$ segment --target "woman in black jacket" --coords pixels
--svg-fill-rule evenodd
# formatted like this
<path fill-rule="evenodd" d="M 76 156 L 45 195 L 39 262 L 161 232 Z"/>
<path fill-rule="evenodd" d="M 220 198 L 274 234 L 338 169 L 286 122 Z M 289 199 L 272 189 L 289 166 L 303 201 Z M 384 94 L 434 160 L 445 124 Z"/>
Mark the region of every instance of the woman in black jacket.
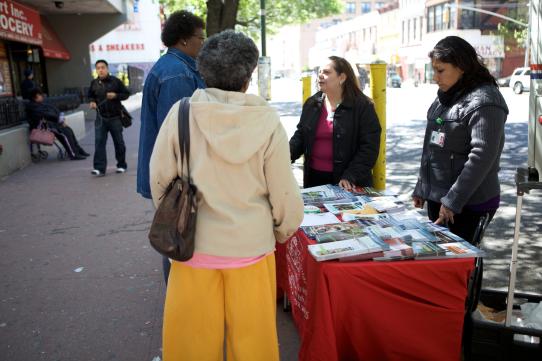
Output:
<path fill-rule="evenodd" d="M 320 91 L 308 99 L 304 104 L 297 130 L 289 142 L 292 162 L 304 154 L 304 188 L 327 184 L 338 184 L 348 191 L 355 186 L 372 186 L 372 170 L 379 152 L 381 128 L 372 101 L 363 94 L 350 64 L 342 58 L 331 55 L 329 63 L 320 69 L 318 81 Z"/>
<path fill-rule="evenodd" d="M 46 121 L 48 128 L 54 133 L 56 138 L 60 141 L 69 157 L 72 160 L 83 160 L 89 155 L 79 144 L 72 129 L 68 126 L 60 116 L 60 111 L 54 106 L 45 102 L 44 94 L 40 89 L 36 88 L 31 90 L 30 95 L 31 99 L 27 106 L 27 114 L 31 129 L 36 128 L 41 121 Z"/>

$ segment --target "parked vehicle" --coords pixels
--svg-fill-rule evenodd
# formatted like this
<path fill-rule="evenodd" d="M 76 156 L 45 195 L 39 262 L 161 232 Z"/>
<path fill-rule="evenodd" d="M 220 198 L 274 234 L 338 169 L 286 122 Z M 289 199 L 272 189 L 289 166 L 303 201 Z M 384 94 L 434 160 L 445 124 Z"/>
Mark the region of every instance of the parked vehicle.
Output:
<path fill-rule="evenodd" d="M 514 93 L 520 94 L 524 91 L 529 91 L 530 87 L 530 72 L 531 72 L 529 67 L 523 67 L 519 68 L 516 68 L 512 74 L 510 80 L 510 85 L 513 89 Z"/>
<path fill-rule="evenodd" d="M 510 80 L 511 76 L 507 76 L 507 77 L 498 78 L 497 81 L 498 85 L 501 87 L 509 87 L 510 85 Z"/>

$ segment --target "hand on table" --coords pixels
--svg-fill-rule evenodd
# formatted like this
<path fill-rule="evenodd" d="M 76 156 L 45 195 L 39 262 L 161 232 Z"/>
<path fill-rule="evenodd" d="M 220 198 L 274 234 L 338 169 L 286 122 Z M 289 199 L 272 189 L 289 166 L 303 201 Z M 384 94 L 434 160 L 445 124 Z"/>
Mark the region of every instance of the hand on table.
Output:
<path fill-rule="evenodd" d="M 341 179 L 339 183 L 339 186 L 345 190 L 348 191 L 352 191 L 354 187 L 354 185 L 352 183 L 345 179 Z"/>
<path fill-rule="evenodd" d="M 441 205 L 441 207 L 439 211 L 439 218 L 433 223 L 438 224 L 445 224 L 449 223 L 453 224 L 454 222 L 454 212 L 443 205 Z"/>
<path fill-rule="evenodd" d="M 425 200 L 420 197 L 416 196 L 413 196 L 412 199 L 413 199 L 413 203 L 414 207 L 418 208 L 422 208 L 423 209 L 425 202 Z"/>

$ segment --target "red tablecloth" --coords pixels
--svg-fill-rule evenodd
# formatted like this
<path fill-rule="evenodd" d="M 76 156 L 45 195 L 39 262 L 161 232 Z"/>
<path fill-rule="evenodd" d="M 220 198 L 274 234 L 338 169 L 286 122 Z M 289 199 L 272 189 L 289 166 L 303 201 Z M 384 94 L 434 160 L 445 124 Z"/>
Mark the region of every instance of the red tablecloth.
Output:
<path fill-rule="evenodd" d="M 299 230 L 286 244 L 277 244 L 277 285 L 287 294 L 292 306 L 292 314 L 301 338 L 299 360 L 303 361 L 422 360 L 434 361 L 443 360 L 460 360 L 462 330 L 468 278 L 474 267 L 473 259 L 460 259 L 388 262 L 316 262 L 306 249 L 311 241 Z"/>

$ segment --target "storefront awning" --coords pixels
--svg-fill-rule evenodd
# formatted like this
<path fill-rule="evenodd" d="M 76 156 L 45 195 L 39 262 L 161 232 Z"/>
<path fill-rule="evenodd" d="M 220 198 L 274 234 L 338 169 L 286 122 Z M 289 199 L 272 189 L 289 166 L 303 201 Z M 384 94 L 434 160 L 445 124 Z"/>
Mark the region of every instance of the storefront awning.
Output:
<path fill-rule="evenodd" d="M 41 27 L 43 44 L 42 45 L 43 52 L 45 57 L 55 59 L 70 60 L 71 56 L 69 52 L 62 43 L 57 35 L 46 20 L 42 16 L 41 21 Z"/>

